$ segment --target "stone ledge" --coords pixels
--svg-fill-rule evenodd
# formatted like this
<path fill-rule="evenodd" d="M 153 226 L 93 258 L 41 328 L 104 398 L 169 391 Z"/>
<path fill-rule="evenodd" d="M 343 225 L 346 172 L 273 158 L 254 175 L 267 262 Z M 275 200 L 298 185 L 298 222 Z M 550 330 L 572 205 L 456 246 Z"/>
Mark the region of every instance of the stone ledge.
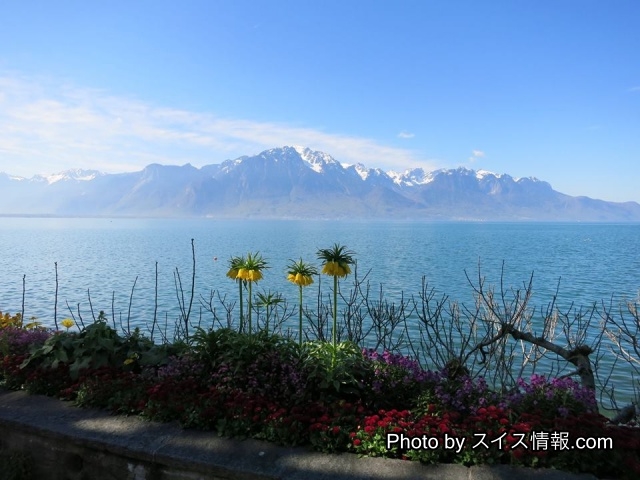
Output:
<path fill-rule="evenodd" d="M 450 464 L 427 466 L 414 462 L 375 458 L 361 458 L 353 454 L 327 455 L 301 448 L 283 447 L 256 440 L 237 440 L 218 437 L 215 433 L 181 429 L 175 424 L 149 422 L 137 417 L 114 416 L 105 411 L 77 408 L 69 403 L 46 397 L 0 389 L 0 450 L 26 451 L 30 453 L 36 478 L 50 480 L 230 480 L 291 479 L 296 480 L 357 479 L 530 480 L 595 480 L 595 476 L 586 474 L 578 475 L 555 470 L 519 468 L 507 466 L 466 466 Z"/>

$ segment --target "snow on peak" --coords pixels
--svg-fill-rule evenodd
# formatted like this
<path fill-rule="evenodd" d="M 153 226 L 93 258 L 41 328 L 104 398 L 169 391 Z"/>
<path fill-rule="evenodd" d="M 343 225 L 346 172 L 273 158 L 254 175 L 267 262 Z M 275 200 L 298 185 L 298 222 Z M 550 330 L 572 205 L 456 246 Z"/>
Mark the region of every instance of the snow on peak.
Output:
<path fill-rule="evenodd" d="M 10 180 L 15 181 L 20 181 L 20 182 L 28 180 L 24 177 L 12 175 L 5 173 L 6 177 Z"/>
<path fill-rule="evenodd" d="M 389 171 L 388 174 L 397 185 L 404 186 L 412 186 L 421 185 L 429 183 L 433 180 L 433 172 L 427 172 L 421 168 L 407 169 L 402 173 L 393 171 Z"/>
<path fill-rule="evenodd" d="M 328 154 L 324 153 L 325 152 L 314 151 L 306 147 L 298 146 L 293 146 L 295 150 L 306 163 L 316 172 L 321 173 L 324 171 L 324 167 L 328 165 L 334 165 L 338 166 L 341 164 Z"/>
<path fill-rule="evenodd" d="M 493 176 L 496 178 L 501 178 L 502 174 L 498 174 L 485 170 L 481 169 L 476 171 L 476 177 L 478 180 L 482 180 L 484 178 L 488 176 Z"/>
<path fill-rule="evenodd" d="M 361 163 L 358 163 L 354 166 L 355 170 L 362 179 L 362 180 L 366 180 L 370 175 L 371 174 L 371 170 Z"/>
<path fill-rule="evenodd" d="M 73 169 L 71 170 L 67 170 L 59 173 L 46 175 L 35 175 L 34 180 L 43 181 L 50 185 L 57 182 L 66 180 L 85 181 L 90 181 L 103 174 L 100 172 L 95 170 Z"/>

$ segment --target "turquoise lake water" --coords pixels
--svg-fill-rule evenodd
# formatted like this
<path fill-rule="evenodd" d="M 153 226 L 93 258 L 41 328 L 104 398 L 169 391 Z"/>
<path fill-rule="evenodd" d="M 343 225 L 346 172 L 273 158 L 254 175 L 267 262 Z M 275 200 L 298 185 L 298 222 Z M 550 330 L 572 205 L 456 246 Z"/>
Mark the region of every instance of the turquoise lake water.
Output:
<path fill-rule="evenodd" d="M 473 305 L 473 292 L 465 274 L 477 282 L 479 266 L 487 285 L 500 286 L 502 270 L 504 288 L 522 288 L 533 273 L 533 306 L 547 306 L 559 285 L 558 305 L 561 309 L 587 307 L 603 302 L 617 304 L 637 299 L 640 288 L 640 224 L 476 223 L 437 223 L 398 221 L 283 221 L 188 219 L 1 218 L 0 242 L 3 274 L 0 278 L 0 310 L 14 313 L 22 310 L 24 281 L 24 308 L 26 317 L 34 316 L 47 325 L 53 325 L 56 283 L 55 262 L 58 270 L 58 321 L 70 315 L 69 308 L 87 320 L 91 319 L 89 296 L 95 313 L 103 309 L 109 318 L 129 318 L 131 325 L 145 329 L 154 315 L 156 291 L 158 296 L 156 317 L 172 323 L 180 316 L 175 284 L 175 273 L 177 268 L 186 295 L 190 294 L 192 269 L 191 239 L 195 245 L 196 272 L 194 312 L 200 312 L 200 297 L 209 298 L 212 289 L 232 300 L 237 298 L 237 285 L 226 277 L 229 257 L 259 251 L 270 264 L 263 280 L 254 287 L 254 293 L 264 291 L 279 292 L 296 308 L 298 288 L 287 282 L 285 268 L 290 259 L 301 259 L 317 264 L 316 251 L 340 242 L 356 253 L 358 275 L 366 277 L 375 292 L 383 284 L 385 299 L 395 302 L 419 293 L 422 277 L 440 295 L 446 294 L 450 300 Z M 341 282 L 341 291 L 346 293 L 353 284 L 353 275 Z M 317 290 L 304 291 L 311 304 L 315 301 Z M 621 372 L 618 380 L 628 382 L 628 373 Z M 329 292 L 330 283 L 324 280 L 321 288 Z M 156 289 L 156 262 L 159 277 Z"/>

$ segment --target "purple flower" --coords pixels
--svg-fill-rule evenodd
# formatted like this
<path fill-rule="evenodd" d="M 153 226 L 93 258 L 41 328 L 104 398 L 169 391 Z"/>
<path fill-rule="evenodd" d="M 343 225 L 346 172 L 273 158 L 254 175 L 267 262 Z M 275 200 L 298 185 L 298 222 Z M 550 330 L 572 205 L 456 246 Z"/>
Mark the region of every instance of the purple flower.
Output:
<path fill-rule="evenodd" d="M 0 353 L 18 355 L 28 353 L 31 347 L 37 348 L 43 344 L 52 335 L 51 331 L 43 329 L 26 329 L 14 327 L 7 327 L 0 330 Z"/>

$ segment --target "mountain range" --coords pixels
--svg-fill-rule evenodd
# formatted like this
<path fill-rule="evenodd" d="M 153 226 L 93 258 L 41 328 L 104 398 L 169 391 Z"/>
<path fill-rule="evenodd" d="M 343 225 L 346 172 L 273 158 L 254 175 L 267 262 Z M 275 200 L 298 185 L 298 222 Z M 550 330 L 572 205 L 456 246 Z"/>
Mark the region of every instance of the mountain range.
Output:
<path fill-rule="evenodd" d="M 73 170 L 51 175 L 38 175 L 28 179 L 0 172 L 0 214 L 7 215 L 210 217 L 229 218 L 382 218 L 438 220 L 640 222 L 640 204 L 633 202 L 617 203 L 567 195 L 554 190 L 549 183 L 531 177 L 517 179 L 509 175 L 463 168 L 429 171 L 419 168 L 398 172 L 388 172 L 358 164 L 345 166 L 327 154 L 302 147 L 284 147 L 197 168 L 191 165 L 171 166 L 152 164 L 137 172 L 113 174 L 84 170 Z"/>

